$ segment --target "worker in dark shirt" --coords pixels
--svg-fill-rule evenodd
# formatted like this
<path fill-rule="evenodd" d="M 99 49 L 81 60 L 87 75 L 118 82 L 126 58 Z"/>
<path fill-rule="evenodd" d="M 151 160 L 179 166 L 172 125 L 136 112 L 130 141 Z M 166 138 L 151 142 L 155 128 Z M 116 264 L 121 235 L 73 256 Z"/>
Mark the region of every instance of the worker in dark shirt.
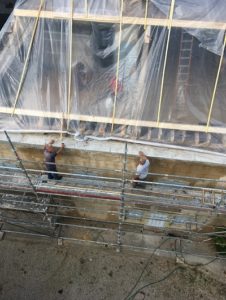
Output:
<path fill-rule="evenodd" d="M 62 143 L 60 149 L 57 151 L 55 150 L 53 146 L 54 140 L 52 140 L 48 143 L 50 144 L 45 145 L 44 150 L 44 155 L 46 168 L 48 172 L 48 179 L 53 179 L 58 180 L 62 179 L 62 176 L 55 173 L 57 171 L 55 159 L 58 154 L 64 149 L 64 143 Z"/>

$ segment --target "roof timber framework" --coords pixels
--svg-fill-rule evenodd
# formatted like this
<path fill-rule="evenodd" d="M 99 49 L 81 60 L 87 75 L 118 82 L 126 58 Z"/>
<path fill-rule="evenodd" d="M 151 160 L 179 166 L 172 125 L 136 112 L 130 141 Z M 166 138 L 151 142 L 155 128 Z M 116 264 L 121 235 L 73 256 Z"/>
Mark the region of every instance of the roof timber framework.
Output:
<path fill-rule="evenodd" d="M 73 20 L 76 21 L 97 22 L 102 23 L 120 23 L 120 22 L 124 25 L 130 24 L 145 25 L 157 26 L 168 27 L 171 22 L 171 27 L 190 28 L 209 29 L 222 30 L 226 29 L 226 22 L 212 22 L 208 21 L 188 20 L 179 20 L 173 19 L 170 22 L 170 18 L 163 19 L 159 18 L 151 18 L 147 17 L 147 18 L 123 16 L 120 19 L 120 16 L 107 16 L 101 15 L 83 14 L 73 13 Z M 40 14 L 40 18 L 55 19 L 62 19 L 69 20 L 71 17 L 70 13 L 65 12 L 43 11 Z M 18 9 L 14 9 L 14 15 L 20 17 L 31 17 L 36 18 L 38 15 L 38 10 Z"/>
<path fill-rule="evenodd" d="M 40 6 L 38 10 L 30 10 L 14 9 L 14 16 L 19 17 L 27 17 L 36 18 L 29 48 L 27 54 L 21 78 L 13 108 L 0 107 L 0 113 L 16 115 L 52 118 L 61 119 L 63 125 L 63 120 L 67 119 L 67 130 L 71 120 L 106 123 L 112 124 L 112 131 L 114 127 L 114 124 L 127 125 L 139 127 L 161 128 L 170 129 L 196 131 L 216 133 L 226 133 L 226 128 L 213 126 L 210 125 L 211 116 L 218 84 L 219 76 L 222 65 L 226 41 L 225 37 L 222 51 L 211 99 L 206 125 L 178 124 L 180 123 L 161 122 L 162 97 L 165 78 L 165 70 L 168 56 L 168 52 L 171 29 L 175 27 L 222 30 L 226 30 L 226 23 L 221 22 L 217 22 L 186 20 L 181 20 L 173 19 L 175 4 L 175 0 L 171 0 L 171 4 L 168 18 L 164 19 L 148 18 L 147 15 L 148 4 L 149 0 L 146 0 L 146 6 L 144 18 L 123 16 L 123 8 L 124 0 L 121 0 L 120 12 L 120 16 L 91 15 L 88 10 L 87 0 L 85 3 L 85 14 L 79 14 L 74 11 L 73 4 L 73 0 L 70 0 L 71 7 L 69 12 L 64 12 L 44 11 L 43 7 L 45 0 L 40 0 Z M 118 50 L 117 57 L 116 80 L 118 77 L 120 58 L 120 52 L 122 25 L 126 24 L 141 25 L 145 28 L 150 25 L 153 26 L 167 27 L 167 43 L 164 56 L 164 61 L 163 72 L 161 82 L 160 97 L 158 103 L 158 112 L 156 117 L 157 121 L 150 121 L 116 118 L 115 113 L 117 102 L 117 79 L 116 81 L 114 103 L 112 117 L 105 117 L 74 114 L 70 113 L 71 109 L 71 75 L 72 53 L 72 25 L 73 21 L 79 21 L 105 23 L 117 23 L 120 25 L 119 30 Z M 43 112 L 34 110 L 18 109 L 16 106 L 25 77 L 29 59 L 36 31 L 40 18 L 53 19 L 61 19 L 70 21 L 69 56 L 69 75 L 68 90 L 67 113 L 47 112 Z"/>

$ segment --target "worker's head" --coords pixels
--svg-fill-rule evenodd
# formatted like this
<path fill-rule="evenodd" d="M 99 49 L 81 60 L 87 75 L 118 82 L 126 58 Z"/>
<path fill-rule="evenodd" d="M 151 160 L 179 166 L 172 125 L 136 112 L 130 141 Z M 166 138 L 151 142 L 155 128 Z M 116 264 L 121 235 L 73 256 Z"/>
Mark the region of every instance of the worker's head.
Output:
<path fill-rule="evenodd" d="M 146 160 L 144 156 L 141 156 L 139 162 L 139 163 L 143 165 L 144 164 Z"/>
<path fill-rule="evenodd" d="M 140 151 L 138 153 L 139 157 L 144 157 L 145 156 L 144 152 Z"/>
<path fill-rule="evenodd" d="M 54 150 L 53 146 L 50 144 L 48 144 L 46 148 L 47 151 L 49 152 L 53 152 Z"/>
<path fill-rule="evenodd" d="M 53 139 L 51 139 L 48 144 L 49 145 L 53 145 L 55 142 L 55 140 Z"/>

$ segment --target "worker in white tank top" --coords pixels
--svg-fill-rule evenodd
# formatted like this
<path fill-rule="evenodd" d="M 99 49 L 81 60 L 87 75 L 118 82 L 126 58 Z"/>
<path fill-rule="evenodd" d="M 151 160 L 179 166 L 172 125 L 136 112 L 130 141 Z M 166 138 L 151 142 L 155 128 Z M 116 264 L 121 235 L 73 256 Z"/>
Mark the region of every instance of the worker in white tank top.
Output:
<path fill-rule="evenodd" d="M 136 180 L 145 181 L 147 178 L 149 170 L 150 162 L 146 156 L 141 150 L 139 153 L 139 163 L 136 170 L 136 174 L 133 179 L 133 187 L 140 186 L 138 185 L 143 183 L 136 182 Z"/>

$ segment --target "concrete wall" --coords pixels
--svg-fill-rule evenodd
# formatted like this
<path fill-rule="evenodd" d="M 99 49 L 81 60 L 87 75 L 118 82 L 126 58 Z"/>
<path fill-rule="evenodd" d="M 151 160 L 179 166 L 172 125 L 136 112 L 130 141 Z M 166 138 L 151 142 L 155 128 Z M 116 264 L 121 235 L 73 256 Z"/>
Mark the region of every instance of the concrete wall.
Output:
<path fill-rule="evenodd" d="M 124 158 L 123 154 L 117 153 L 119 154 L 113 153 L 101 152 L 101 149 L 97 149 L 100 151 L 93 151 L 78 149 L 68 149 L 66 148 L 63 153 L 58 155 L 57 162 L 59 171 L 76 173 L 81 171 L 85 172 L 87 168 L 106 169 L 106 171 L 102 171 L 98 174 L 109 176 L 121 176 L 121 171 L 123 168 L 123 162 Z M 150 172 L 157 173 L 177 175 L 218 179 L 223 178 L 226 174 L 226 168 L 225 166 L 194 162 L 189 162 L 172 159 L 164 159 L 152 157 L 150 158 L 151 164 Z M 16 146 L 19 156 L 26 161 L 26 167 L 40 170 L 44 168 L 43 159 L 43 147 L 19 143 L 16 144 Z M 7 142 L 1 142 L 1 159 L 11 159 L 15 160 L 15 156 Z M 128 155 L 127 162 L 127 168 L 131 173 L 135 170 L 137 162 L 137 156 Z M 201 181 L 197 182 L 188 180 L 191 185 L 205 184 Z M 152 179 L 156 180 L 164 178 L 162 177 L 153 176 Z M 114 172 L 110 170 L 118 170 L 118 172 Z"/>

